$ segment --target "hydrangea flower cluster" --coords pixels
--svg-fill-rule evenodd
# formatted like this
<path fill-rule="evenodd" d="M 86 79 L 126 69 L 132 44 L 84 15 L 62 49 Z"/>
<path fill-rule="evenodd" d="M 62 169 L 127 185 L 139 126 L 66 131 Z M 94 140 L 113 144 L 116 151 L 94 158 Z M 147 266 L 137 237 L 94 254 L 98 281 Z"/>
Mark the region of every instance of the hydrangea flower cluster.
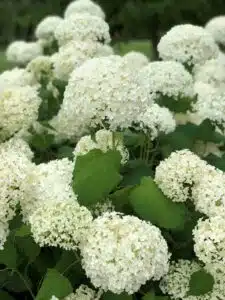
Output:
<path fill-rule="evenodd" d="M 187 65 L 192 66 L 196 65 L 203 64 L 208 60 L 213 59 L 217 57 L 219 53 L 219 49 L 210 33 L 202 27 L 189 24 L 175 26 L 164 35 L 161 39 L 158 45 L 158 50 L 160 57 L 164 60 L 172 60 L 180 62 Z"/>
<path fill-rule="evenodd" d="M 64 300 L 96 300 L 100 299 L 102 293 L 101 292 L 97 292 L 85 285 L 81 285 L 75 292 L 76 293 L 73 293 L 64 298 Z M 53 296 L 52 296 L 51 300 L 60 300 L 57 297 Z"/>
<path fill-rule="evenodd" d="M 112 212 L 113 213 L 106 213 L 94 220 L 90 229 L 81 245 L 82 264 L 87 276 L 95 287 L 99 287 L 106 291 L 108 290 L 118 294 L 126 291 L 129 295 L 135 292 L 149 279 L 158 280 L 168 272 L 168 261 L 170 256 L 168 252 L 168 247 L 158 228 L 133 216 L 124 216 L 120 214 Z"/>
<path fill-rule="evenodd" d="M 26 68 L 27 71 L 34 77 L 37 82 L 40 82 L 43 77 L 46 77 L 51 78 L 53 75 L 53 65 L 52 58 L 49 56 L 38 56 L 38 57 L 29 62 Z"/>
<path fill-rule="evenodd" d="M 211 19 L 205 26 L 206 30 L 211 34 L 216 42 L 220 45 L 225 45 L 225 36 L 224 32 L 225 28 L 225 16 L 221 15 L 222 16 L 217 16 Z"/>
<path fill-rule="evenodd" d="M 145 66 L 147 66 L 149 62 L 149 60 L 143 53 L 134 51 L 130 51 L 123 57 L 124 61 L 124 65 L 134 71 L 134 70 L 138 70 Z"/>
<path fill-rule="evenodd" d="M 101 7 L 92 1 L 88 0 L 77 0 L 70 3 L 69 4 L 66 8 L 64 13 L 64 17 L 67 18 L 68 18 L 74 15 L 75 14 L 85 13 L 89 13 L 91 15 L 96 16 L 100 18 L 105 19 L 105 14 Z"/>
<path fill-rule="evenodd" d="M 94 140 L 91 135 L 88 135 L 81 138 L 78 142 L 74 151 L 74 153 L 75 157 L 81 155 L 87 154 L 90 151 L 94 149 L 99 149 L 104 152 L 106 152 L 109 150 L 116 150 L 120 152 L 121 158 L 121 164 L 125 164 L 129 158 L 129 153 L 125 146 L 124 146 L 122 138 L 117 134 L 107 130 L 102 129 L 102 130 L 97 131 L 95 135 L 95 136 Z"/>

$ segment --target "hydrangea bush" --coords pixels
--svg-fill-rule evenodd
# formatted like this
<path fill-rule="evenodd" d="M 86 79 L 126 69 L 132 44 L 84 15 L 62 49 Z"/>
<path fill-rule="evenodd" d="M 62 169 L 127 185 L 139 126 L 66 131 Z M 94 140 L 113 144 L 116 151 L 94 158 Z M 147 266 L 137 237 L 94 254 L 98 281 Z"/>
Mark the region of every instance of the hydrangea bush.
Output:
<path fill-rule="evenodd" d="M 131 52 L 123 56 L 114 54 L 104 12 L 97 4 L 89 0 L 76 0 L 68 5 L 63 16 L 48 16 L 39 23 L 35 31 L 36 42 L 14 41 L 6 50 L 7 59 L 15 64 L 14 68 L 0 74 L 0 272 L 0 299 L 77 300 L 225 300 L 225 62 L 221 45 L 225 42 L 224 17 L 213 18 L 204 28 L 190 24 L 176 26 L 163 35 L 158 45 L 158 50 L 161 61 L 150 62 L 143 53 Z"/>

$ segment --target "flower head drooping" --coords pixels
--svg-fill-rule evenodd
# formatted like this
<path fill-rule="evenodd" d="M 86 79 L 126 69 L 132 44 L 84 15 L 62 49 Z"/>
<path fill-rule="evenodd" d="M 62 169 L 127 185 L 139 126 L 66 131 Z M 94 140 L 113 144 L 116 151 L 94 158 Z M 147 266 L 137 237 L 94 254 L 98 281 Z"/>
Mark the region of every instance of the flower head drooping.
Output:
<path fill-rule="evenodd" d="M 75 157 L 81 155 L 87 154 L 90 151 L 94 149 L 99 149 L 104 152 L 106 152 L 109 150 L 116 150 L 120 152 L 122 165 L 123 164 L 125 164 L 129 158 L 129 153 L 127 149 L 124 145 L 123 142 L 122 137 L 117 134 L 107 130 L 102 129 L 102 130 L 97 131 L 95 135 L 95 140 L 92 139 L 91 135 L 85 136 L 81 138 L 78 142 L 74 151 L 74 153 Z"/>
<path fill-rule="evenodd" d="M 22 130 L 28 129 L 37 118 L 38 116 L 38 111 L 41 100 L 36 89 L 32 87 L 28 86 L 22 87 L 12 87 L 7 89 L 0 93 L 0 117 L 1 123 L 0 136 L 0 140 L 7 138 Z"/>
<path fill-rule="evenodd" d="M 168 274 L 163 278 L 160 284 L 160 288 L 164 294 L 168 294 L 173 300 L 216 300 L 223 299 L 225 296 L 224 280 L 222 276 L 218 273 L 214 278 L 214 283 L 212 291 L 207 293 L 207 294 L 196 296 L 189 295 L 190 285 L 189 285 L 192 274 L 201 270 L 201 265 L 194 261 L 180 259 L 176 262 L 172 262 L 170 266 Z"/>
<path fill-rule="evenodd" d="M 104 44 L 110 43 L 110 39 L 109 28 L 108 24 L 102 19 L 96 16 L 92 16 L 89 14 L 75 14 L 69 18 L 62 21 L 60 25 L 56 27 L 55 33 L 55 37 L 58 42 L 59 46 L 62 46 L 72 41 L 100 42 Z"/>
<path fill-rule="evenodd" d="M 206 30 L 211 34 L 216 42 L 220 45 L 225 45 L 225 16 L 219 16 L 212 18 L 205 26 Z"/>
<path fill-rule="evenodd" d="M 9 45 L 6 51 L 6 54 L 7 60 L 13 63 L 20 65 L 24 65 L 26 64 L 30 61 L 38 56 L 42 55 L 43 49 L 39 42 L 35 42 L 15 41 Z"/>
<path fill-rule="evenodd" d="M 224 232 L 225 224 L 225 215 L 221 214 L 210 218 L 205 220 L 199 220 L 197 225 L 193 231 L 194 246 L 194 250 L 196 255 L 198 259 L 205 263 L 206 265 L 210 265 L 212 272 L 215 273 L 218 271 L 225 273 L 225 261 L 224 257 L 225 247 L 225 230 Z"/>
<path fill-rule="evenodd" d="M 51 43 L 54 39 L 54 32 L 56 27 L 61 23 L 63 19 L 61 17 L 57 16 L 48 16 L 41 20 L 41 21 L 37 26 L 35 32 L 35 34 L 36 38 L 41 40 L 45 42 L 45 44 L 51 44 Z"/>
<path fill-rule="evenodd" d="M 30 225 L 32 234 L 36 243 L 40 245 L 41 247 L 46 246 L 58 247 L 62 248 L 66 250 L 75 250 L 85 235 L 91 225 L 92 220 L 92 216 L 89 210 L 85 207 L 80 206 L 77 202 L 72 199 L 65 198 L 64 201 L 48 201 L 42 202 L 36 210 L 30 215 L 29 220 Z"/>
<path fill-rule="evenodd" d="M 95 287 L 99 287 L 106 291 L 108 290 L 114 293 L 120 293 L 125 292 L 132 294 L 139 290 L 140 286 L 150 279 L 158 280 L 168 272 L 168 261 L 170 256 L 168 252 L 168 247 L 158 228 L 133 216 L 124 216 L 114 212 L 112 213 L 106 213 L 94 220 L 81 246 L 82 264 L 87 276 L 88 276 Z"/>
<path fill-rule="evenodd" d="M 105 14 L 101 7 L 94 2 L 89 0 L 78 0 L 71 2 L 66 8 L 64 15 L 65 18 L 68 18 L 74 15 L 75 14 L 85 13 L 89 13 L 90 15 L 99 17 L 100 18 L 105 19 Z"/>
<path fill-rule="evenodd" d="M 190 196 L 190 190 L 195 182 L 196 184 L 206 170 L 208 170 L 210 167 L 206 162 L 202 160 L 196 155 L 190 151 L 185 149 L 186 150 L 182 150 L 174 152 L 166 159 L 159 164 L 156 169 L 155 177 L 155 181 L 164 194 L 168 197 L 175 202 L 185 202 Z"/>
<path fill-rule="evenodd" d="M 207 60 L 217 58 L 219 51 L 218 47 L 210 34 L 203 28 L 199 26 L 196 26 L 189 24 L 175 26 L 164 35 L 161 39 L 158 45 L 158 49 L 160 57 L 164 60 L 174 60 L 191 66 L 200 64 L 204 64 Z"/>

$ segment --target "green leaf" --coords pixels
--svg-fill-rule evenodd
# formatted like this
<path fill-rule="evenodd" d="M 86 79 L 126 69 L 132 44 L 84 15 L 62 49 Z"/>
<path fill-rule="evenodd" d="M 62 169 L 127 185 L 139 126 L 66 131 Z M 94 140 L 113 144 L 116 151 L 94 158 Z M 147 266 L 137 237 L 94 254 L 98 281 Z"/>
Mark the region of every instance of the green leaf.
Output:
<path fill-rule="evenodd" d="M 132 296 L 124 293 L 117 295 L 119 294 L 114 294 L 110 292 L 106 292 L 108 293 L 103 294 L 102 299 L 105 300 L 132 300 Z"/>
<path fill-rule="evenodd" d="M 67 158 L 71 160 L 74 158 L 73 152 L 74 150 L 74 148 L 69 146 L 63 146 L 59 148 L 58 151 L 57 157 L 60 159 L 65 158 Z"/>
<path fill-rule="evenodd" d="M 30 142 L 30 145 L 36 149 L 40 151 L 44 151 L 50 147 L 53 144 L 54 140 L 54 135 L 45 133 L 41 133 L 43 134 L 35 134 L 32 138 Z"/>
<path fill-rule="evenodd" d="M 171 299 L 167 296 L 155 296 L 155 294 L 153 293 L 148 293 L 142 297 L 142 300 L 168 300 Z"/>
<path fill-rule="evenodd" d="M 224 155 L 221 157 L 219 157 L 213 154 L 208 155 L 205 159 L 207 160 L 207 162 L 219 169 L 225 172 L 225 155 Z"/>
<path fill-rule="evenodd" d="M 10 238 L 9 240 L 9 237 L 5 244 L 3 250 L 0 250 L 0 263 L 4 264 L 5 265 L 9 268 L 16 268 L 17 264 L 17 252 L 15 247 Z"/>
<path fill-rule="evenodd" d="M 23 224 L 17 231 L 16 229 L 15 236 L 18 237 L 22 237 L 29 236 L 31 234 L 30 227 L 27 225 Z"/>
<path fill-rule="evenodd" d="M 29 262 L 33 262 L 40 253 L 41 248 L 36 244 L 32 237 L 33 236 L 22 236 L 24 237 L 19 236 L 17 237 L 16 238 L 16 244 L 18 248 L 18 250 L 26 256 L 29 260 Z"/>
<path fill-rule="evenodd" d="M 105 153 L 99 150 L 91 150 L 88 154 L 81 156 L 77 157 L 73 174 L 73 187 L 74 191 L 78 196 L 78 200 L 80 204 L 88 206 L 89 205 L 94 204 L 100 201 L 110 193 L 117 185 L 120 181 L 121 177 L 119 173 L 121 157 L 118 151 L 109 151 Z"/>
<path fill-rule="evenodd" d="M 157 104 L 163 107 L 167 107 L 170 110 L 177 113 L 185 113 L 186 111 L 191 109 L 192 105 L 192 104 L 196 99 L 180 97 L 180 98 L 176 100 L 171 97 L 161 95 L 163 96 L 160 97 L 156 100 Z"/>
<path fill-rule="evenodd" d="M 187 294 L 194 296 L 199 296 L 204 295 L 212 291 L 214 284 L 214 279 L 212 275 L 208 273 L 203 269 L 202 269 L 198 271 L 194 273 L 193 273 L 190 279 L 189 286 L 189 293 Z"/>
<path fill-rule="evenodd" d="M 65 271 L 73 268 L 76 268 L 76 264 L 75 263 L 77 259 L 74 251 L 63 251 L 62 254 L 55 267 L 58 271 L 62 273 L 67 272 Z"/>
<path fill-rule="evenodd" d="M 14 300 L 14 298 L 8 293 L 4 291 L 1 291 L 0 289 L 0 299 L 5 300 Z"/>
<path fill-rule="evenodd" d="M 56 269 L 48 269 L 47 273 L 42 283 L 40 290 L 39 290 L 37 295 L 36 300 L 47 300 L 51 299 L 52 295 L 53 295 L 59 298 L 63 298 L 72 293 L 73 289 L 69 280 L 58 272 Z"/>
<path fill-rule="evenodd" d="M 124 133 L 123 138 L 125 146 L 131 146 L 138 147 L 142 145 L 144 145 L 146 137 L 144 134 L 145 133 L 139 133 L 133 132 L 127 129 Z"/>
<path fill-rule="evenodd" d="M 20 293 L 27 291 L 27 290 L 32 288 L 32 283 L 28 276 L 25 274 L 18 273 L 17 271 L 12 271 L 8 270 L 8 272 L 4 275 L 8 276 L 5 278 L 5 282 L 3 284 L 6 289 L 13 292 Z M 2 273 L 1 271 L 0 274 Z"/>
<path fill-rule="evenodd" d="M 160 227 L 170 229 L 175 229 L 179 230 L 183 229 L 186 221 L 186 216 L 188 212 L 184 205 L 172 202 L 171 200 L 164 196 L 151 177 L 146 177 L 142 179 L 141 184 L 132 190 L 130 194 L 130 202 L 135 212 L 142 218 L 153 223 Z"/>

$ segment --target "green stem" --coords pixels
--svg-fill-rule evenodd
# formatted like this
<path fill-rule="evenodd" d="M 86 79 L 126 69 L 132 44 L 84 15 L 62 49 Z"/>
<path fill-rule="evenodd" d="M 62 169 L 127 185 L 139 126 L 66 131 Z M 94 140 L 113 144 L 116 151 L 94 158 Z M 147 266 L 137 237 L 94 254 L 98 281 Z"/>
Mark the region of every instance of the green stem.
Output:
<path fill-rule="evenodd" d="M 29 286 L 29 285 L 26 280 L 23 276 L 18 270 L 14 269 L 13 269 L 19 276 L 24 283 L 32 298 L 33 299 L 35 299 L 35 297 L 32 291 Z"/>

